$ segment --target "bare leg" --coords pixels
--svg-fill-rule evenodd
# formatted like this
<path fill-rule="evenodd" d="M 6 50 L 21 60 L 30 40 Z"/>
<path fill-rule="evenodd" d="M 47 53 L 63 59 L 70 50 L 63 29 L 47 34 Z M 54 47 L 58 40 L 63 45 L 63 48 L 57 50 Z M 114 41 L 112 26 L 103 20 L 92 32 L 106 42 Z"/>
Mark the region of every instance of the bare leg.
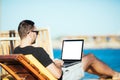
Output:
<path fill-rule="evenodd" d="M 95 58 L 93 54 L 89 54 L 85 56 L 84 55 L 82 62 L 83 62 L 83 66 L 84 70 L 90 73 L 95 74 L 99 76 L 107 76 L 110 77 L 108 76 L 114 77 L 112 76 L 116 75 L 116 72 L 114 71 L 105 64 L 96 58 Z"/>

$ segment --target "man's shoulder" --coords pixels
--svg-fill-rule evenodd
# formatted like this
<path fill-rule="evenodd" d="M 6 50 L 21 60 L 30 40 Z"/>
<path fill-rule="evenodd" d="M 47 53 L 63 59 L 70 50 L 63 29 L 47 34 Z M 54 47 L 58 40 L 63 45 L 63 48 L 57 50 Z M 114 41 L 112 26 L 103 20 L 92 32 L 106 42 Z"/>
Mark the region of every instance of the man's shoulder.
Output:
<path fill-rule="evenodd" d="M 23 47 L 17 46 L 14 50 L 14 52 L 18 51 L 22 51 L 21 50 L 23 51 L 28 50 L 26 51 L 30 50 L 31 51 L 35 49 L 34 47 L 30 46 Z"/>
<path fill-rule="evenodd" d="M 14 49 L 15 53 L 17 51 L 31 51 L 29 52 L 34 51 L 36 52 L 38 50 L 43 50 L 43 48 L 41 47 L 27 46 L 23 47 L 18 46 Z"/>

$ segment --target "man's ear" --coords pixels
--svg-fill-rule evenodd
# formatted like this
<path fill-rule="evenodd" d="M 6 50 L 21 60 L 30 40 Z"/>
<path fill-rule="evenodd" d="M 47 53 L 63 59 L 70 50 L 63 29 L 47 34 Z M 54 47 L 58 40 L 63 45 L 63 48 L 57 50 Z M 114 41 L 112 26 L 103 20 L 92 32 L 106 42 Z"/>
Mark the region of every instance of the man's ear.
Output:
<path fill-rule="evenodd" d="M 30 31 L 27 35 L 29 38 L 31 36 L 31 32 Z"/>
<path fill-rule="evenodd" d="M 31 31 L 28 35 L 30 38 L 33 38 L 33 35 Z"/>
<path fill-rule="evenodd" d="M 31 36 L 31 32 L 30 33 L 29 31 L 28 36 Z"/>

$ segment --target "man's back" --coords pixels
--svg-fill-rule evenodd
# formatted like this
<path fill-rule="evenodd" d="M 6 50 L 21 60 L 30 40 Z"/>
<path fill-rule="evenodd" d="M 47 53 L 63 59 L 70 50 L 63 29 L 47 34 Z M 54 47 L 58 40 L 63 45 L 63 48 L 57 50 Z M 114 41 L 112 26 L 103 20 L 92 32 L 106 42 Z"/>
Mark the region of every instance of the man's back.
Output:
<path fill-rule="evenodd" d="M 15 48 L 14 53 L 15 54 L 21 54 L 21 53 L 25 55 L 30 54 L 31 54 L 40 62 L 41 62 L 44 67 L 47 67 L 50 63 L 51 65 L 52 61 L 49 56 L 43 48 L 39 47 L 27 46 L 22 48 L 19 46 Z"/>

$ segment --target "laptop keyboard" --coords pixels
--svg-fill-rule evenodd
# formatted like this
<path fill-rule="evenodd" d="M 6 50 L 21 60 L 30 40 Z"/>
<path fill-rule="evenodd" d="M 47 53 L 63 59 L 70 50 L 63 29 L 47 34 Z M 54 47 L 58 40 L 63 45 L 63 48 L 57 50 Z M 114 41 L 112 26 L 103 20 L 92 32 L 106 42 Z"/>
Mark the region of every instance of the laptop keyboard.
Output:
<path fill-rule="evenodd" d="M 64 63 L 63 67 L 65 67 L 63 68 L 69 67 L 78 63 L 80 63 L 80 61 L 75 61 L 77 62 L 70 62 Z"/>

